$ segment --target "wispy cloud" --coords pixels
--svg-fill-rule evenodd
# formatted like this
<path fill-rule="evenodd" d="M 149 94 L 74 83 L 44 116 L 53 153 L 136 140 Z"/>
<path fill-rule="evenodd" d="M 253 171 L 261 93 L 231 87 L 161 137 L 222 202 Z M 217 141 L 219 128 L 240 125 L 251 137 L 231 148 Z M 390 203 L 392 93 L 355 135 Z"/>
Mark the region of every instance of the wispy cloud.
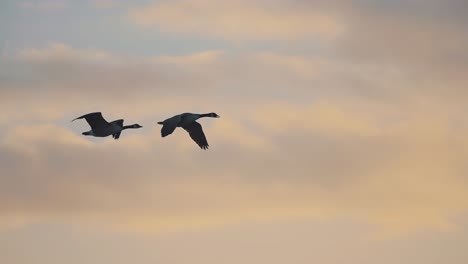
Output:
<path fill-rule="evenodd" d="M 6 226 L 45 221 L 60 221 L 77 224 L 90 223 L 141 232 L 156 232 L 213 227 L 243 221 L 292 219 L 321 217 L 330 218 L 345 215 L 378 225 L 391 234 L 409 232 L 423 228 L 446 230 L 453 227 L 452 217 L 468 210 L 465 160 L 468 156 L 468 143 L 465 138 L 468 127 L 454 122 L 462 117 L 458 109 L 444 108 L 447 98 L 406 98 L 410 101 L 390 100 L 376 102 L 370 96 L 356 96 L 352 90 L 344 89 L 334 81 L 337 77 L 351 84 L 354 79 L 368 78 L 370 70 L 366 67 L 344 73 L 339 70 L 347 64 L 265 52 L 236 56 L 225 51 L 210 51 L 182 56 L 161 56 L 146 58 L 122 56 L 101 51 L 76 49 L 63 44 L 56 44 L 46 49 L 30 49 L 20 52 L 12 61 L 27 70 L 19 78 L 1 83 L 4 102 L 22 93 L 24 104 L 21 109 L 29 118 L 19 119 L 12 114 L 4 124 L 12 123 L 2 131 L 2 202 L 2 214 Z M 213 147 L 210 151 L 201 153 L 183 130 L 162 140 L 155 122 L 185 109 L 218 112 L 224 118 L 214 121 L 203 121 L 208 138 Z M 69 123 L 70 119 L 91 110 L 102 110 L 109 120 L 123 117 L 130 122 L 143 123 L 144 130 L 126 134 L 117 143 L 111 139 L 91 142 L 79 134 L 88 127 L 84 122 Z M 377 92 L 385 90 L 388 79 L 379 74 L 371 79 Z M 17 112 L 17 104 L 2 104 L 2 112 Z M 270 95 L 283 92 L 293 93 L 281 98 Z M 394 90 L 400 97 L 411 91 Z M 157 73 L 168 78 L 159 83 Z M 329 90 L 309 89 L 321 85 Z M 221 100 L 218 94 L 233 94 Z M 66 119 L 67 125 L 60 124 L 60 119 Z M 189 101 L 183 94 L 192 94 Z M 184 78 L 183 86 L 177 78 Z M 295 85 L 285 89 L 287 83 Z"/>
<path fill-rule="evenodd" d="M 101 43 L 72 38 L 41 48 L 35 42 L 13 54 L 10 47 L 0 62 L 0 226 L 7 228 L 43 223 L 63 223 L 81 227 L 88 224 L 112 229 L 146 233 L 193 229 L 205 229 L 260 220 L 264 223 L 292 219 L 356 219 L 389 235 L 413 234 L 418 230 L 453 230 L 458 226 L 454 218 L 468 212 L 468 174 L 467 107 L 466 18 L 464 1 L 433 1 L 429 3 L 376 1 L 270 1 L 228 2 L 205 0 L 201 1 L 158 1 L 124 11 L 126 18 L 139 27 L 155 29 L 164 37 L 177 35 L 191 51 L 191 37 L 228 40 L 217 46 L 183 54 L 148 50 L 148 56 L 136 56 L 131 47 L 124 55 L 101 48 L 86 48 Z M 182 129 L 161 140 L 158 121 L 184 111 L 203 112 L 216 111 L 222 119 L 202 121 L 211 149 L 202 153 Z M 143 129 L 126 133 L 118 140 L 85 138 L 79 133 L 90 128 L 84 121 L 68 122 L 74 118 L 90 111 L 102 111 L 109 120 L 121 118 L 144 125 Z M 39 8 L 40 2 L 24 2 L 23 8 Z M 117 38 L 131 38 L 124 29 Z M 241 41 L 246 45 L 232 47 L 234 41 Z M 312 45 L 323 41 L 328 45 Z"/>
<path fill-rule="evenodd" d="M 160 30 L 164 32 L 170 32 L 189 33 L 195 35 L 209 36 L 238 41 L 249 40 L 283 40 L 303 38 L 307 37 L 332 38 L 340 34 L 344 26 L 340 21 L 326 14 L 318 12 L 302 11 L 298 9 L 292 9 L 288 6 L 274 1 L 267 6 L 263 5 L 256 1 L 223 2 L 210 0 L 196 1 L 184 1 L 163 1 L 136 8 L 129 12 L 129 19 L 139 25 Z"/>

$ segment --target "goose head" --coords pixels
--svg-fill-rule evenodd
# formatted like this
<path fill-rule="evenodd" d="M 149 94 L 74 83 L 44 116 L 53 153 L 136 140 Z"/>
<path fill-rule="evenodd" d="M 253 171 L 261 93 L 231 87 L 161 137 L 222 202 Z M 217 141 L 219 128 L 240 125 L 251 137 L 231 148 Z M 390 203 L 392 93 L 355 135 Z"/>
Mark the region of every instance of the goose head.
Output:
<path fill-rule="evenodd" d="M 142 126 L 138 124 L 132 124 L 134 125 L 130 125 L 129 128 L 137 129 L 138 128 L 142 128 Z"/>
<path fill-rule="evenodd" d="M 213 112 L 211 113 L 210 113 L 206 116 L 214 118 L 219 118 L 220 116 Z"/>

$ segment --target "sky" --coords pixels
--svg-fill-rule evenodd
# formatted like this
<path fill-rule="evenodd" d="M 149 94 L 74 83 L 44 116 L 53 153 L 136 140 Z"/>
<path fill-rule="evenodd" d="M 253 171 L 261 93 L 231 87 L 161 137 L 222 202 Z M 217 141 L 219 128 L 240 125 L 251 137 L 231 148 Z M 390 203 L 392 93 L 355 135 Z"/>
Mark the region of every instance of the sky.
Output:
<path fill-rule="evenodd" d="M 468 2 L 463 0 L 327 0 L 245 0 L 231 1 L 205 0 L 23 0 L 5 0 L 0 3 L 0 263 L 13 264 L 122 264 L 126 263 L 211 264 L 355 263 L 364 264 L 464 264 L 468 259 L 468 56 Z M 157 122 L 181 112 L 218 113 L 221 119 L 200 119 L 211 149 L 202 151 L 181 128 L 162 140 Z M 80 115 L 100 110 L 108 121 L 124 118 L 126 124 L 138 123 L 144 128 L 122 132 L 121 139 L 84 137 L 81 133 L 90 129 L 84 120 L 69 122 Z"/>

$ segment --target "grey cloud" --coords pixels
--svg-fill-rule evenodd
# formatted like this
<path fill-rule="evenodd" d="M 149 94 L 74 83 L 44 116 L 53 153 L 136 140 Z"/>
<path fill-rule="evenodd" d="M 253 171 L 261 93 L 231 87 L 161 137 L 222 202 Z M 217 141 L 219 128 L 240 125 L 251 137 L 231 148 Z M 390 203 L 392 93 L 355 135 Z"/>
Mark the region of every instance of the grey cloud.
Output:
<path fill-rule="evenodd" d="M 408 6 L 405 12 L 388 2 L 355 2 L 348 4 L 337 1 L 328 7 L 318 5 L 312 7 L 323 8 L 347 21 L 347 32 L 336 42 L 331 42 L 326 56 L 319 56 L 307 50 L 299 56 L 291 47 L 287 55 L 276 53 L 209 52 L 184 56 L 163 56 L 148 58 L 125 57 L 96 51 L 82 50 L 60 45 L 41 50 L 24 51 L 7 63 L 2 63 L 0 86 L 2 115 L 0 121 L 4 128 L 0 133 L 6 139 L 1 151 L 1 196 L 10 202 L 2 204 L 3 216 L 12 216 L 19 210 L 39 213 L 51 218 L 58 214 L 92 217 L 98 211 L 104 220 L 119 214 L 141 216 L 144 222 L 151 222 L 164 214 L 189 226 L 190 219 L 216 219 L 233 212 L 236 217 L 253 217 L 252 211 L 278 217 L 285 211 L 312 214 L 324 211 L 340 211 L 373 222 L 396 225 L 442 227 L 455 214 L 466 211 L 466 167 L 463 162 L 468 144 L 463 138 L 466 107 L 460 103 L 466 96 L 465 59 L 463 18 L 439 16 L 434 10 L 452 10 L 451 2 L 445 6 Z M 162 140 L 155 122 L 185 110 L 190 111 L 217 111 L 223 119 L 203 122 L 212 150 L 201 153 L 182 130 Z M 88 111 L 101 110 L 108 119 L 124 117 L 128 122 L 143 123 L 144 131 L 126 134 L 117 142 L 82 139 L 79 132 L 88 128 L 84 122 L 70 124 L 69 120 Z M 16 135 L 18 126 L 30 127 L 33 131 L 45 123 L 57 129 L 38 136 L 26 133 Z M 328 112 L 314 112 L 315 103 L 328 102 L 346 114 L 341 116 Z M 289 102 L 289 105 L 268 107 L 273 102 Z M 435 195 L 439 199 L 436 204 L 430 203 Z"/>
<path fill-rule="evenodd" d="M 419 220 L 430 226 L 438 222 L 432 223 L 427 216 L 436 211 L 445 222 L 454 214 L 466 210 L 462 194 L 466 188 L 458 183 L 462 174 L 450 173 L 450 167 L 463 169 L 462 164 L 454 159 L 454 155 L 463 155 L 464 142 L 459 138 L 453 139 L 450 144 L 459 146 L 449 155 L 446 148 L 436 142 L 448 140 L 449 134 L 429 134 L 430 140 L 435 142 L 430 156 L 424 155 L 424 148 L 432 147 L 431 143 L 417 144 L 418 131 L 425 128 L 417 126 L 415 132 L 405 123 L 402 127 L 409 130 L 382 132 L 372 135 L 353 130 L 352 126 L 318 126 L 322 121 L 298 123 L 284 119 L 277 122 L 291 122 L 292 130 L 277 130 L 259 122 L 256 130 L 247 129 L 246 123 L 229 119 L 203 122 L 212 149 L 202 153 L 182 130 L 167 138 L 161 140 L 157 126 L 152 131 L 125 135 L 119 142 L 102 140 L 91 142 L 62 128 L 51 126 L 32 126 L 10 131 L 2 148 L 2 201 L 9 201 L 2 204 L 4 218 L 15 216 L 20 212 L 27 212 L 32 217 L 38 214 L 48 219 L 78 215 L 82 218 L 98 218 L 100 222 L 121 214 L 123 218 L 115 224 L 124 225 L 130 215 L 139 216 L 143 222 L 153 222 L 158 227 L 157 217 L 169 218 L 183 226 L 200 218 L 209 219 L 234 213 L 243 220 L 252 217 L 251 209 L 274 218 L 286 210 L 311 214 L 326 210 L 342 210 L 373 222 L 386 223 L 386 219 L 401 213 L 401 222 Z M 419 201 L 434 194 L 433 183 L 444 178 L 446 186 L 439 186 L 440 202 L 436 205 Z M 290 111 L 296 115 L 301 112 L 308 113 L 307 108 L 300 111 L 277 107 L 273 115 Z M 407 212 L 407 208 L 432 208 L 428 211 Z M 395 200 L 392 194 L 399 191 L 404 198 Z M 409 187 L 403 180 L 406 176 L 412 182 Z M 324 120 L 335 120 L 333 116 L 323 116 Z M 223 127 L 225 122 L 235 125 Z M 422 196 L 418 195 L 418 190 L 423 190 Z M 57 135 L 48 138 L 53 131 Z M 241 139 L 251 140 L 244 144 Z M 226 115 L 236 114 L 234 110 Z M 230 129 L 238 127 L 240 131 Z M 452 194 L 445 194 L 450 189 Z"/>
<path fill-rule="evenodd" d="M 276 88 L 272 85 L 287 85 L 293 78 L 286 80 L 279 78 L 277 73 L 291 77 L 300 77 L 297 73 L 281 60 L 275 61 L 263 61 L 262 57 L 237 56 L 228 54 L 208 54 L 206 58 L 196 59 L 200 54 L 185 56 L 146 58 L 127 58 L 118 56 L 106 58 L 94 58 L 94 53 L 67 48 L 63 56 L 60 46 L 28 53 L 20 60 L 12 58 L 0 66 L 5 69 L 11 68 L 5 72 L 1 82 L 2 93 L 9 96 L 23 96 L 27 93 L 34 93 L 38 96 L 45 97 L 55 96 L 56 98 L 66 100 L 70 98 L 77 99 L 94 97 L 100 100 L 106 100 L 110 94 L 119 98 L 141 99 L 150 96 L 171 96 L 183 94 L 192 96 L 213 94 L 220 91 L 225 92 L 234 89 L 245 89 L 244 85 L 259 86 L 270 89 Z"/>
<path fill-rule="evenodd" d="M 465 1 L 355 1 L 297 1 L 293 2 L 277 1 L 293 10 L 299 9 L 314 12 L 320 10 L 336 18 L 345 25 L 342 34 L 325 45 L 319 47 L 319 52 L 309 47 L 317 47 L 315 39 L 288 43 L 286 51 L 306 55 L 323 54 L 337 66 L 346 65 L 343 72 L 333 72 L 334 78 L 329 78 L 327 84 L 332 80 L 342 80 L 342 90 L 355 84 L 358 88 L 352 90 L 371 99 L 388 98 L 402 100 L 426 97 L 438 97 L 446 104 L 461 103 L 459 99 L 467 96 L 465 87 L 468 56 L 465 48 L 468 44 L 467 19 L 465 15 L 468 7 Z"/>

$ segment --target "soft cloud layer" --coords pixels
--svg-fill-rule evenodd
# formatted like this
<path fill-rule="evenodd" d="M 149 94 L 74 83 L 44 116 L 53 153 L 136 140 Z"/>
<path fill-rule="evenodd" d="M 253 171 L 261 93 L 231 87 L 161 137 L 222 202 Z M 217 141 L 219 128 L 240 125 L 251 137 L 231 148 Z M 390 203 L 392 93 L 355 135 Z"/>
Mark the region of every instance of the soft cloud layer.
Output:
<path fill-rule="evenodd" d="M 12 98 L 19 91 L 10 87 L 21 85 L 23 94 L 54 94 L 52 98 L 42 98 L 41 103 L 27 98 L 30 114 L 51 104 L 54 108 L 71 109 L 61 113 L 43 111 L 42 120 L 48 120 L 48 125 L 21 122 L 3 131 L 3 200 L 9 202 L 3 206 L 3 221 L 7 224 L 52 220 L 105 223 L 112 226 L 135 231 L 158 231 L 215 226 L 241 221 L 289 219 L 346 215 L 377 224 L 392 233 L 423 228 L 447 229 L 453 227 L 451 218 L 468 210 L 465 160 L 467 156 L 466 126 L 452 123 L 460 117 L 455 110 L 440 111 L 436 101 L 413 102 L 412 107 L 397 101 L 377 105 L 365 98 L 352 96 L 352 89 L 339 94 L 339 90 L 324 72 L 339 71 L 336 62 L 318 61 L 276 54 L 253 54 L 235 57 L 224 52 L 205 52 L 187 56 L 143 58 L 122 57 L 99 51 L 78 50 L 59 43 L 49 48 L 25 50 L 11 60 L 29 70 L 25 77 L 5 83 L 5 98 Z M 206 120 L 206 130 L 212 149 L 200 156 L 200 152 L 183 131 L 161 141 L 156 123 L 171 114 L 198 105 L 175 93 L 186 93 L 203 101 L 205 108 L 200 112 L 217 111 L 223 118 L 214 122 Z M 128 131 L 119 142 L 83 139 L 79 132 L 87 129 L 84 123 L 68 124 L 66 129 L 53 120 L 64 117 L 69 120 L 98 105 L 108 120 L 120 118 L 112 112 L 126 113 L 126 120 L 144 124 L 143 131 Z M 250 98 L 236 97 L 232 86 L 203 87 L 210 83 L 239 83 L 238 91 L 248 92 L 250 85 L 247 81 L 251 69 L 255 72 L 250 79 L 271 94 L 282 91 L 283 82 L 297 82 L 296 94 L 285 97 L 300 102 L 300 96 L 310 96 L 310 102 L 292 104 L 282 99 L 250 92 Z M 331 85 L 324 99 L 315 91 L 306 90 L 303 85 L 325 82 Z M 184 76 L 186 85 L 180 85 L 171 76 Z M 164 82 L 158 82 L 154 74 L 169 76 Z M 222 93 L 235 95 L 229 100 L 217 96 Z M 138 90 L 126 89 L 133 79 Z M 13 111 L 17 106 L 5 104 L 5 110 Z M 243 70 L 236 72 L 230 70 L 238 67 Z M 244 81 L 239 75 L 248 76 Z"/>
<path fill-rule="evenodd" d="M 467 58 L 465 48 L 468 44 L 466 25 L 467 21 L 462 14 L 468 7 L 463 1 L 433 1 L 429 3 L 376 1 L 369 3 L 361 1 L 330 1 L 325 4 L 320 1 L 268 1 L 238 2 L 227 4 L 221 1 L 194 1 L 158 2 L 137 8 L 130 12 L 130 18 L 138 24 L 156 28 L 165 32 L 191 33 L 195 35 L 220 37 L 235 43 L 240 41 L 277 39 L 287 41 L 288 45 L 287 49 L 288 53 L 301 53 L 301 57 L 319 54 L 318 47 L 323 53 L 330 54 L 329 59 L 339 58 L 339 64 L 346 72 L 357 71 L 346 79 L 359 77 L 359 89 L 365 89 L 369 86 L 380 86 L 377 91 L 358 91 L 385 97 L 426 95 L 440 97 L 450 96 L 449 100 L 468 97 L 463 86 L 466 82 Z M 373 84 L 374 78 L 380 82 L 383 78 L 388 79 L 388 88 L 380 84 Z M 323 37 L 328 40 L 323 47 L 318 44 Z M 314 21 L 317 17 L 321 19 L 325 17 L 330 22 Z M 319 37 L 310 38 L 310 34 L 317 32 Z M 353 85 L 344 81 L 343 86 Z M 356 76 L 355 74 L 370 75 L 375 76 Z"/>
<path fill-rule="evenodd" d="M 231 40 L 240 41 L 247 39 L 261 40 L 268 39 L 276 39 L 299 38 L 315 36 L 329 38 L 339 35 L 344 25 L 331 16 L 318 12 L 303 11 L 274 1 L 265 5 L 255 1 L 241 1 L 225 2 L 212 0 L 194 1 L 161 1 L 145 6 L 136 8 L 130 12 L 129 18 L 139 25 L 156 28 L 162 31 L 169 32 L 189 33 L 197 35 L 221 37 Z"/>
<path fill-rule="evenodd" d="M 239 1 L 230 3 L 208 0 L 204 1 L 141 1 L 127 5 L 120 1 L 67 2 L 71 8 L 54 9 L 54 17 L 35 1 L 5 5 L 2 25 L 13 25 L 14 31 L 6 31 L 0 65 L 0 262 L 16 264 L 41 263 L 212 263 L 366 263 L 465 263 L 468 202 L 468 157 L 467 54 L 466 1 Z M 202 152 L 182 129 L 162 140 L 157 121 L 185 111 L 219 113 L 221 119 L 201 119 L 211 150 Z M 80 115 L 101 110 L 108 121 L 123 118 L 126 123 L 142 123 L 143 129 L 124 132 L 119 140 L 85 137 L 80 134 L 90 128 L 84 120 L 70 121 Z"/>
<path fill-rule="evenodd" d="M 221 51 L 209 51 L 179 56 L 132 57 L 118 56 L 101 51 L 75 49 L 63 44 L 54 44 L 44 49 L 27 49 L 9 57 L 3 67 L 6 73 L 2 81 L 2 93 L 7 96 L 0 98 L 5 108 L 15 109 L 14 113 L 4 117 L 4 123 L 25 111 L 32 110 L 32 115 L 43 113 L 48 116 L 57 116 L 58 111 L 65 106 L 83 108 L 100 108 L 102 104 L 109 104 L 109 107 L 123 109 L 143 115 L 152 116 L 163 109 L 171 114 L 171 103 L 174 111 L 180 111 L 180 105 L 189 104 L 185 107 L 201 107 L 208 108 L 226 96 L 245 102 L 246 106 L 256 100 L 255 96 L 247 97 L 237 91 L 255 93 L 255 86 L 270 91 L 262 96 L 275 98 L 284 96 L 284 86 L 295 85 L 297 90 L 302 91 L 307 90 L 308 83 L 316 78 L 322 64 L 321 60 L 311 60 L 271 53 L 239 54 Z M 12 98 L 20 98 L 37 107 L 17 109 L 17 105 Z M 40 102 L 40 107 L 36 105 L 37 97 L 54 103 L 47 106 Z M 88 100 L 91 95 L 94 99 Z M 175 97 L 178 99 L 168 100 Z M 207 111 L 201 109 L 196 111 Z"/>

